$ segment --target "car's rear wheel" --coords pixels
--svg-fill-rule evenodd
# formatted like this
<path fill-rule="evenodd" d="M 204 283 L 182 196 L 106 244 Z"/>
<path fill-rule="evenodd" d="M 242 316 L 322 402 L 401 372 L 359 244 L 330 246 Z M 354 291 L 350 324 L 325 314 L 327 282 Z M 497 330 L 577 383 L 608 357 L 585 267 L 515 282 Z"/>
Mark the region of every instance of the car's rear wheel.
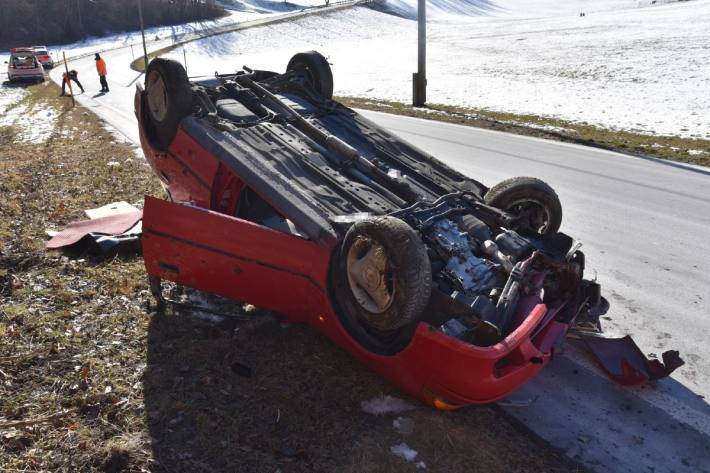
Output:
<path fill-rule="evenodd" d="M 152 126 L 152 137 L 156 145 L 162 149 L 167 149 L 176 134 L 180 121 L 191 113 L 192 101 L 192 92 L 186 72 L 182 65 L 178 62 L 160 58 L 156 58 L 151 61 L 148 67 L 145 80 L 146 114 Z"/>
<path fill-rule="evenodd" d="M 328 99 L 332 99 L 334 85 L 332 71 L 325 57 L 316 51 L 311 51 L 296 54 L 291 58 L 287 66 L 287 72 L 292 71 L 301 77 L 305 83 L 310 84 L 315 91 L 324 98 Z"/>
<path fill-rule="evenodd" d="M 426 249 L 418 234 L 402 220 L 392 217 L 379 217 L 355 223 L 346 234 L 335 263 L 332 276 L 336 301 L 346 325 L 354 336 L 368 347 L 368 343 L 381 346 L 413 328 L 421 318 L 429 300 L 432 284 L 430 263 Z"/>
<path fill-rule="evenodd" d="M 558 231 L 562 220 L 562 208 L 559 198 L 554 190 L 546 183 L 540 179 L 529 177 L 515 177 L 503 181 L 490 188 L 483 198 L 487 204 L 513 214 L 518 218 L 516 225 L 513 229 L 521 233 L 545 236 L 554 234 Z"/>

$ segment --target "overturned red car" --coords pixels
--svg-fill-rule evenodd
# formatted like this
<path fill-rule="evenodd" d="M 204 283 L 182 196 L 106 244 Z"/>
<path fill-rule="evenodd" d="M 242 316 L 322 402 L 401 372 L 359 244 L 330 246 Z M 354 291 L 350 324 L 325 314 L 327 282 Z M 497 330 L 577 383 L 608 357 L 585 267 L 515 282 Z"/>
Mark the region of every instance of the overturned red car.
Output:
<path fill-rule="evenodd" d="M 191 83 L 180 63 L 158 58 L 149 63 L 144 87 L 137 88 L 135 106 L 144 153 L 169 195 L 169 201 L 146 197 L 143 220 L 143 249 L 146 267 L 153 281 L 169 280 L 275 311 L 295 322 L 307 322 L 376 371 L 411 394 L 441 409 L 491 402 L 511 393 L 530 379 L 550 361 L 556 346 L 577 321 L 593 322 L 608 308 L 597 283 L 584 279 L 585 260 L 577 241 L 558 231 L 563 213 L 556 193 L 546 183 L 530 177 L 512 178 L 490 188 L 457 172 L 332 99 L 333 79 L 328 61 L 316 51 L 294 55 L 284 73 L 248 69 Z"/>

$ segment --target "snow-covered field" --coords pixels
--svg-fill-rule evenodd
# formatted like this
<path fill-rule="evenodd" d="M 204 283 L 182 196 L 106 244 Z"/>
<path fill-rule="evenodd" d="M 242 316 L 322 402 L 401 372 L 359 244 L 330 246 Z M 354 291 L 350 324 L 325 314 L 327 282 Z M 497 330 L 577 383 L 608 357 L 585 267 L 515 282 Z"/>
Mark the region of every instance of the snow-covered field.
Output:
<path fill-rule="evenodd" d="M 554 117 L 608 127 L 651 133 L 710 138 L 710 0 L 675 2 L 644 0 L 569 0 L 563 3 L 550 0 L 433 0 L 429 2 L 428 43 L 428 102 Z M 416 69 L 416 23 L 413 19 L 417 0 L 389 0 L 383 9 L 394 15 L 362 7 L 203 39 L 185 46 L 190 75 L 232 71 L 244 65 L 281 71 L 293 53 L 314 48 L 325 54 L 333 64 L 336 94 L 406 101 L 411 100 L 411 75 Z M 168 56 L 183 61 L 182 47 Z"/>

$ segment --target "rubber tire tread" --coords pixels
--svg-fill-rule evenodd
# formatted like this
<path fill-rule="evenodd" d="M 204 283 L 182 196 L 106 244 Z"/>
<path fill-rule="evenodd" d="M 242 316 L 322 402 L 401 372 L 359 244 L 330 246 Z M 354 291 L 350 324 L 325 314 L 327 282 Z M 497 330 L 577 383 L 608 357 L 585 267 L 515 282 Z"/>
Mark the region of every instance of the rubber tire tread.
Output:
<path fill-rule="evenodd" d="M 192 90 L 184 67 L 177 61 L 161 58 L 155 58 L 149 64 L 145 75 L 146 79 L 146 99 L 150 92 L 148 88 L 147 79 L 153 70 L 161 74 L 167 90 L 167 100 L 168 98 L 166 117 L 160 122 L 156 122 L 147 110 L 146 117 L 152 123 L 153 137 L 159 149 L 167 149 L 174 138 L 180 122 L 192 112 Z"/>
<path fill-rule="evenodd" d="M 551 235 L 555 233 L 559 230 L 562 220 L 562 208 L 560 200 L 557 194 L 552 187 L 545 182 L 537 178 L 531 177 L 513 177 L 500 182 L 488 190 L 484 197 L 485 204 L 507 211 L 510 205 L 521 198 L 533 199 L 549 209 L 550 216 L 550 221 L 545 233 L 545 235 Z"/>
<path fill-rule="evenodd" d="M 420 320 L 429 301 L 432 286 L 431 267 L 427 251 L 418 234 L 405 222 L 394 217 L 377 217 L 354 223 L 345 236 L 340 254 L 340 274 L 345 280 L 341 287 L 346 294 L 339 294 L 342 308 L 361 322 L 370 333 L 381 334 L 387 336 Z M 350 248 L 360 236 L 372 238 L 384 247 L 391 264 L 395 281 L 395 299 L 387 310 L 380 314 L 371 314 L 361 307 L 354 297 L 347 282 L 347 255 Z M 379 322 L 373 323 L 373 319 Z"/>
<path fill-rule="evenodd" d="M 320 95 L 324 98 L 329 100 L 333 98 L 334 82 L 331 67 L 324 56 L 316 51 L 309 51 L 295 54 L 289 61 L 286 70 L 288 71 L 297 70 L 299 66 L 305 66 L 311 73 L 315 82 L 313 85 L 316 91 Z"/>

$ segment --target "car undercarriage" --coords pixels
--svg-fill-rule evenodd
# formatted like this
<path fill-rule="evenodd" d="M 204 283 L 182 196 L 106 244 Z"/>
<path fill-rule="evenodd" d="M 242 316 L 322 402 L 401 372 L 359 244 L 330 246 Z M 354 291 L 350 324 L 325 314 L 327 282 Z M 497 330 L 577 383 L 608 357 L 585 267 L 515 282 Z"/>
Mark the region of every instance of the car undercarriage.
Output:
<path fill-rule="evenodd" d="M 548 184 L 533 177 L 510 178 L 490 188 L 458 172 L 332 99 L 333 77 L 326 59 L 315 51 L 294 55 L 283 74 L 248 69 L 191 83 L 179 63 L 157 59 L 148 67 L 145 90 L 139 89 L 135 97 L 143 149 L 169 195 L 170 203 L 147 198 L 144 218 L 146 267 L 154 280 L 167 279 L 274 310 L 295 321 L 307 321 L 356 356 L 416 396 L 441 407 L 493 401 L 514 391 L 546 364 L 571 327 L 598 329 L 598 318 L 609 308 L 596 281 L 584 280 L 585 260 L 578 241 L 559 231 L 563 212 L 558 196 Z"/>

